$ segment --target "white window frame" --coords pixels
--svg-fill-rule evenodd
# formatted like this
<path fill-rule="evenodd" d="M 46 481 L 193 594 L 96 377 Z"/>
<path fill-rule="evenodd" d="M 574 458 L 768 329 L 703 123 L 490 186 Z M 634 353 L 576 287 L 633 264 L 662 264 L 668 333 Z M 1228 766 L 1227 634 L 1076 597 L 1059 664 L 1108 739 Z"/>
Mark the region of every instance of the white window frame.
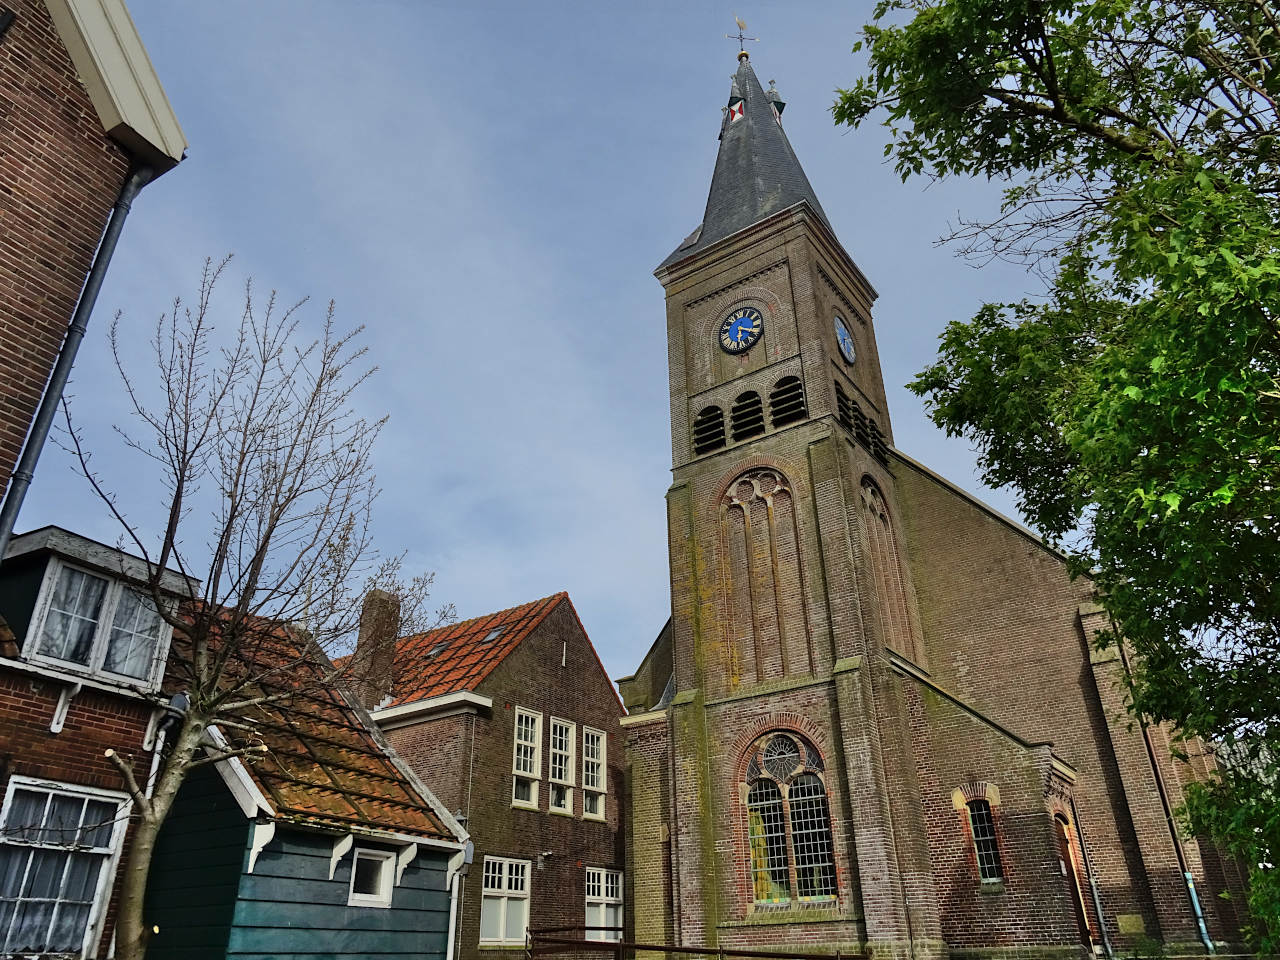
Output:
<path fill-rule="evenodd" d="M 523 900 L 525 905 L 525 929 L 518 938 L 509 939 L 504 936 L 494 939 L 485 939 L 481 932 L 478 942 L 482 945 L 506 945 L 513 944 L 524 945 L 531 917 L 531 898 L 532 866 L 531 861 L 512 858 L 485 856 L 481 874 L 481 920 L 480 929 L 483 930 L 484 901 L 488 899 L 500 901 L 498 929 L 505 934 L 508 904 L 512 900 Z M 498 889 L 487 889 L 485 884 L 490 863 L 502 864 L 502 887 Z M 524 886 L 523 891 L 512 891 L 510 887 L 511 865 L 523 866 Z"/>
<path fill-rule="evenodd" d="M 606 820 L 607 772 L 607 733 L 601 730 L 584 726 L 582 730 L 583 740 L 582 759 L 583 818 L 602 821 Z M 586 742 L 589 735 L 599 737 L 599 760 L 589 760 Z M 598 787 L 589 787 L 588 764 L 598 764 L 597 779 Z M 596 795 L 599 809 L 599 813 L 589 813 L 587 805 L 587 797 L 592 794 Z"/>
<path fill-rule="evenodd" d="M 48 849 L 70 849 L 62 845 L 30 843 L 13 843 L 3 839 L 3 826 L 7 821 L 13 797 L 17 789 L 26 788 L 53 793 L 70 794 L 117 804 L 117 813 L 106 857 L 100 871 L 82 942 L 81 950 L 84 957 L 97 955 L 107 906 L 114 883 L 130 813 L 132 802 L 126 793 L 43 779 L 34 778 L 15 774 L 10 777 L 0 808 L 0 845 L 7 845 Z"/>
<path fill-rule="evenodd" d="M 360 847 L 356 847 L 353 854 L 349 887 L 348 905 L 352 906 L 386 908 L 390 908 L 394 887 L 396 854 L 389 851 Z M 356 892 L 354 887 L 358 863 L 361 858 L 378 861 L 380 865 L 378 879 L 378 891 L 374 894 L 364 894 Z"/>
<path fill-rule="evenodd" d="M 51 556 L 45 570 L 35 610 L 23 647 L 23 658 L 64 671 L 95 676 L 121 685 L 153 691 L 159 687 L 172 636 L 172 626 L 161 617 L 160 631 L 153 650 L 149 672 L 143 678 L 108 671 L 104 665 L 110 639 L 111 630 L 122 592 L 131 589 L 145 597 L 146 593 L 135 585 L 120 580 L 102 572 Z M 107 585 L 94 634 L 89 662 L 84 665 L 42 653 L 39 649 L 58 580 L 65 568 L 105 581 Z"/>
<path fill-rule="evenodd" d="M 609 868 L 586 867 L 584 880 L 585 918 L 585 926 L 599 926 L 593 923 L 592 906 L 600 907 L 618 905 L 622 920 L 625 924 L 625 913 L 623 871 Z M 623 931 L 588 930 L 585 933 L 584 939 L 597 941 L 618 942 L 623 939 Z M 607 879 L 611 876 L 617 881 L 617 897 L 607 896 Z M 593 897 L 592 892 L 593 874 L 598 892 Z"/>
<path fill-rule="evenodd" d="M 577 724 L 552 715 L 549 722 L 548 763 L 548 779 L 552 785 L 548 792 L 548 808 L 550 812 L 572 815 L 574 803 L 573 797 L 576 780 L 576 752 Z M 564 731 L 565 750 L 556 750 L 555 741 L 557 726 Z M 554 773 L 557 756 L 563 758 L 563 776 L 557 778 Z M 555 804 L 556 786 L 564 787 L 564 803 L 560 805 Z"/>
<path fill-rule="evenodd" d="M 513 807 L 532 809 L 538 809 L 539 801 L 539 787 L 542 776 L 542 713 L 517 706 L 513 725 L 512 782 L 511 803 Z M 521 717 L 533 718 L 533 741 L 532 772 L 521 769 L 519 747 L 527 742 L 519 739 Z M 530 800 L 517 799 L 516 788 L 520 780 L 530 781 Z"/>

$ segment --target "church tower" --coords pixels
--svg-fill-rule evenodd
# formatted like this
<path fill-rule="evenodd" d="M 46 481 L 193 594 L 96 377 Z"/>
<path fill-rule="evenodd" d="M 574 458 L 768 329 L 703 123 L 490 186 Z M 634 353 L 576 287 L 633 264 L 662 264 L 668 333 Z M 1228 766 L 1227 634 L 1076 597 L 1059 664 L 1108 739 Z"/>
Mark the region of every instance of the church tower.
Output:
<path fill-rule="evenodd" d="M 913 885 L 928 877 L 927 855 L 897 840 L 901 825 L 920 818 L 899 703 L 876 687 L 886 647 L 913 661 L 920 658 L 909 576 L 898 555 L 889 453 L 892 436 L 871 316 L 876 293 L 837 239 L 783 129 L 784 100 L 772 85 L 765 91 L 743 52 L 723 112 L 717 159 L 703 222 L 656 270 L 666 292 L 674 482 L 668 494 L 672 602 L 670 706 L 676 781 L 670 831 L 678 916 L 671 918 L 678 943 L 711 942 L 725 923 L 751 923 L 751 942 L 794 942 L 812 937 L 854 949 L 868 939 L 894 945 L 938 940 L 937 922 L 928 902 L 912 903 Z"/>
<path fill-rule="evenodd" d="M 1122 663 L 1091 648 L 1098 619 L 1087 581 L 1072 580 L 1061 557 L 1020 528 L 894 448 L 872 317 L 876 292 L 840 243 L 785 135 L 781 94 L 762 86 L 743 51 L 724 106 L 714 173 L 702 222 L 655 271 L 666 295 L 673 478 L 667 497 L 672 616 L 633 676 L 622 678 L 628 785 L 628 939 L 641 943 L 830 953 L 868 951 L 875 957 L 997 956 L 1028 948 L 1047 958 L 1090 956 L 1150 937 L 1181 945 L 1239 937 L 1234 916 L 1196 891 L 1233 889 L 1229 865 L 1207 846 L 1185 843 L 1169 827 L 1167 799 L 1180 789 L 1166 742 L 1145 741 L 1122 719 Z"/>

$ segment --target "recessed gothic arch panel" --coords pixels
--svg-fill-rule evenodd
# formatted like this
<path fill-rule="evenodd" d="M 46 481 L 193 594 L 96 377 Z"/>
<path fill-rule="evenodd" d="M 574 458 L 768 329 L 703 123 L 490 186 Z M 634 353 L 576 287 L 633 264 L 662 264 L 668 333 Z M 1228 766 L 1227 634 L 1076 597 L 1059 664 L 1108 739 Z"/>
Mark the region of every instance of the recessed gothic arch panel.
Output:
<path fill-rule="evenodd" d="M 727 588 L 725 592 L 730 660 L 738 666 L 737 679 L 750 682 L 812 672 L 810 632 L 804 594 L 805 583 L 796 505 L 792 485 L 780 471 L 771 467 L 756 467 L 745 472 L 728 485 L 721 501 L 721 555 Z"/>
<path fill-rule="evenodd" d="M 921 663 L 921 646 L 910 610 L 906 577 L 889 511 L 882 493 L 870 478 L 866 477 L 862 481 L 861 495 L 862 511 L 872 577 L 876 586 L 877 610 L 882 642 L 891 649 L 917 663 Z"/>

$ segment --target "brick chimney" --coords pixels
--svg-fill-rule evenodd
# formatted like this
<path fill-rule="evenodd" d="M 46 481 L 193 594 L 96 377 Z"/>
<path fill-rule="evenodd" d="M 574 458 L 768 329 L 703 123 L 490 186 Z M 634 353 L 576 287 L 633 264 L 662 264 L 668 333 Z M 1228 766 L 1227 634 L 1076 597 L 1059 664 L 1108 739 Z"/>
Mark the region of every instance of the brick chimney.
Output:
<path fill-rule="evenodd" d="M 349 678 L 350 686 L 366 709 L 373 710 L 391 692 L 395 678 L 395 644 L 400 628 L 400 600 L 397 595 L 378 589 L 371 589 L 363 601 L 356 649 Z"/>

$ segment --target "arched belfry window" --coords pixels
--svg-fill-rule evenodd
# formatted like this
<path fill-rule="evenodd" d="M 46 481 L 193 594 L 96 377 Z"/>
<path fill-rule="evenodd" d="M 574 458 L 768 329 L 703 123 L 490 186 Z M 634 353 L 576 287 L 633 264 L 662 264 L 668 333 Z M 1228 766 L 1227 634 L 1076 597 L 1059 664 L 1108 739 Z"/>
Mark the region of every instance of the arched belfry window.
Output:
<path fill-rule="evenodd" d="M 723 412 L 718 406 L 709 406 L 700 411 L 695 419 L 693 427 L 693 446 L 695 455 L 700 455 L 725 446 L 726 436 Z"/>
<path fill-rule="evenodd" d="M 905 574 L 888 509 L 883 496 L 870 478 L 865 478 L 862 485 L 862 498 L 870 571 L 877 588 L 878 614 L 883 642 L 892 649 L 918 663 L 920 655 L 915 629 L 909 610 Z"/>
<path fill-rule="evenodd" d="M 770 414 L 773 427 L 777 428 L 803 419 L 807 416 L 807 412 L 802 382 L 797 376 L 787 376 L 780 379 L 774 386 L 770 394 Z"/>
<path fill-rule="evenodd" d="M 765 433 L 765 425 L 763 404 L 760 395 L 752 390 L 740 395 L 736 400 L 731 410 L 732 440 L 736 442 Z"/>
<path fill-rule="evenodd" d="M 747 773 L 748 861 L 753 897 L 757 904 L 834 899 L 836 895 L 836 877 L 829 807 L 822 777 L 823 763 L 813 746 L 792 733 L 775 732 L 762 738 L 752 745 Z"/>

